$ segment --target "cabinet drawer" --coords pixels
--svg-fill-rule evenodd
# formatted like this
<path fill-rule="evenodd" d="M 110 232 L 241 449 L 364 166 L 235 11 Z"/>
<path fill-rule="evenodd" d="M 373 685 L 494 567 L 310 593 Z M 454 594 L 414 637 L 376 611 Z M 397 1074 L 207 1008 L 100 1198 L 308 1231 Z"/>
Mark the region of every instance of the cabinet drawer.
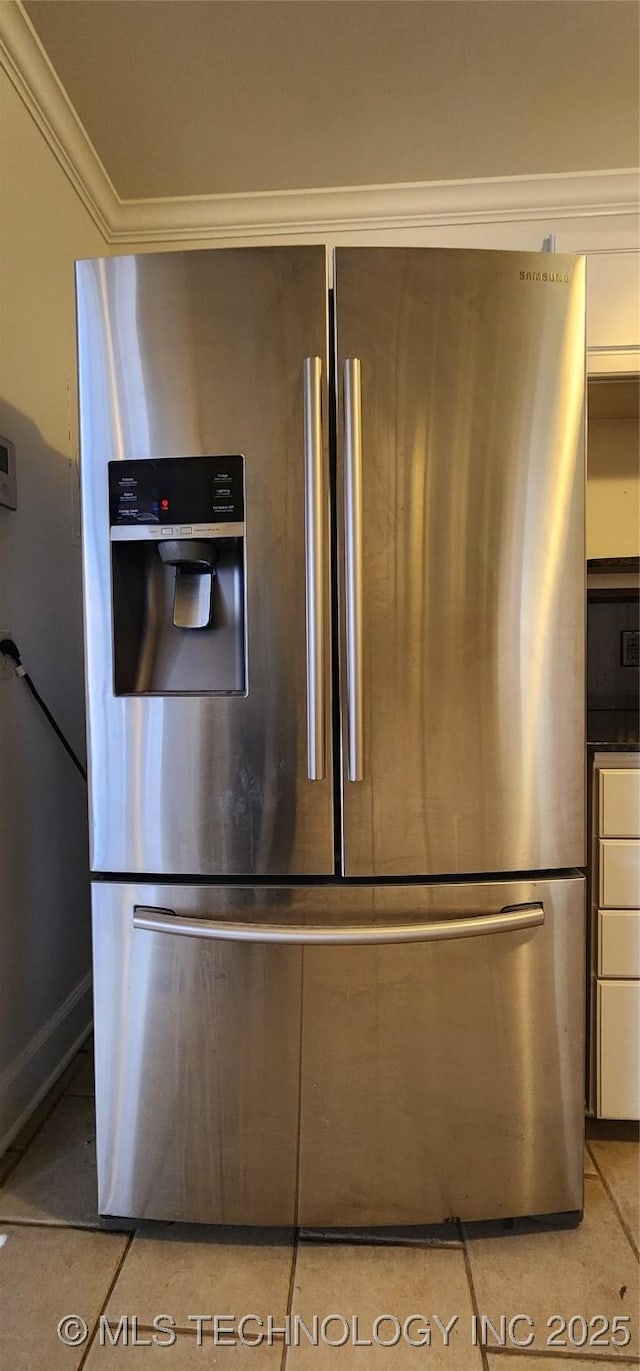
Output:
<path fill-rule="evenodd" d="M 599 817 L 598 832 L 600 837 L 625 838 L 640 838 L 640 769 L 634 768 L 600 769 L 599 776 Z"/>
<path fill-rule="evenodd" d="M 640 978 L 640 910 L 598 910 L 598 976 L 605 977 Z"/>
<path fill-rule="evenodd" d="M 640 1118 L 640 981 L 607 982 L 599 980 L 597 986 L 598 1048 L 598 1076 L 597 1117 L 635 1119 Z"/>
<path fill-rule="evenodd" d="M 599 841 L 599 905 L 603 907 L 616 908 L 637 908 L 640 904 L 640 841 L 630 841 L 610 839 Z"/>

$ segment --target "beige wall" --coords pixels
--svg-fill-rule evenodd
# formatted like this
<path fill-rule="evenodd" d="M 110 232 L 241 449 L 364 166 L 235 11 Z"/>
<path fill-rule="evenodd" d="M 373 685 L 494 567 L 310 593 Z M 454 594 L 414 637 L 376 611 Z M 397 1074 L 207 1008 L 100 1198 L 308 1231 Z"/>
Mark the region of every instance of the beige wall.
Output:
<path fill-rule="evenodd" d="M 587 531 L 587 558 L 595 558 L 640 556 L 640 475 L 639 468 L 640 436 L 638 418 L 628 417 L 615 419 L 591 419 L 588 430 Z"/>
<path fill-rule="evenodd" d="M 83 668 L 81 613 L 81 572 L 77 520 L 72 512 L 71 458 L 76 452 L 73 257 L 105 252 L 104 241 L 4 72 L 0 69 L 0 432 L 17 444 L 18 511 L 0 508 L 0 629 L 10 630 L 34 679 L 77 752 L 84 755 Z M 85 787 L 21 681 L 14 676 L 0 686 L 0 1148 L 55 1073 L 89 1021 L 89 904 Z"/>

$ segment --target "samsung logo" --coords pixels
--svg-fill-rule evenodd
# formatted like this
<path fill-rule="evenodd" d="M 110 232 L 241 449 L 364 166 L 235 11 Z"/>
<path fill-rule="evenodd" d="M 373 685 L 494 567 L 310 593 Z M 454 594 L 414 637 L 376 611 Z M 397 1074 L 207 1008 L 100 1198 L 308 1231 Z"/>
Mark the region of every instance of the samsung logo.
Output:
<path fill-rule="evenodd" d="M 519 274 L 521 280 L 568 284 L 570 280 L 569 274 L 540 271 L 527 271 L 521 270 Z"/>

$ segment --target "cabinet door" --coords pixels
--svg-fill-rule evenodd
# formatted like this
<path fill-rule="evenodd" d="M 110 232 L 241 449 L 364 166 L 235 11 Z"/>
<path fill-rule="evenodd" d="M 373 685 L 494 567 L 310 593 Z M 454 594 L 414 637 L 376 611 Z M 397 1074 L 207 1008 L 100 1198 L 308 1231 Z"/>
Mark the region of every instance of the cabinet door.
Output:
<path fill-rule="evenodd" d="M 622 978 L 640 978 L 640 909 L 598 910 L 598 974 L 603 977 Z"/>
<path fill-rule="evenodd" d="M 587 278 L 587 368 L 590 375 L 636 374 L 640 369 L 640 255 L 639 251 L 594 252 L 588 255 Z"/>
<path fill-rule="evenodd" d="M 598 1118 L 640 1119 L 640 981 L 599 981 L 597 985 L 598 1046 Z"/>
<path fill-rule="evenodd" d="M 607 839 L 599 841 L 599 904 L 604 907 L 637 908 L 640 904 L 640 840 L 629 840 Z"/>
<path fill-rule="evenodd" d="M 599 790 L 598 794 L 599 806 L 598 831 L 600 837 L 623 838 L 640 838 L 640 770 L 633 767 L 619 767 L 615 768 L 599 768 Z"/>
<path fill-rule="evenodd" d="M 344 249 L 336 252 L 337 351 L 340 374 L 339 454 L 340 572 L 342 576 L 343 822 L 344 871 L 349 875 L 453 874 L 566 868 L 584 863 L 584 438 L 584 261 L 560 256 L 437 249 Z M 543 265 L 560 278 L 540 280 Z"/>

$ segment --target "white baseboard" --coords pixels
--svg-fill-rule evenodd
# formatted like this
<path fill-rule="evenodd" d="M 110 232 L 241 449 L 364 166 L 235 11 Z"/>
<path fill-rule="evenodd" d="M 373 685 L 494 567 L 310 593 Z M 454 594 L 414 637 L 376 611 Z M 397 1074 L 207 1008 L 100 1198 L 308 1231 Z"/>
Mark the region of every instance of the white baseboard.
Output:
<path fill-rule="evenodd" d="M 55 1083 L 91 1031 L 92 1017 L 92 975 L 88 972 L 59 1007 L 0 1074 L 0 1155 L 10 1146 L 38 1105 Z"/>

